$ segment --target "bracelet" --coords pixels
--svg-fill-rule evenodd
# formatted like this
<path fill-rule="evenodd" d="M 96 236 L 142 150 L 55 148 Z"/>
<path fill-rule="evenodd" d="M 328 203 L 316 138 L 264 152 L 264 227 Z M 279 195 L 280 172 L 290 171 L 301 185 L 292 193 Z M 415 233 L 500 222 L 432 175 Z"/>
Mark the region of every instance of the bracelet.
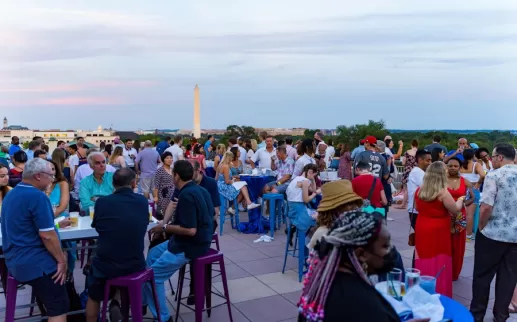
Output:
<path fill-rule="evenodd" d="M 281 182 L 279 180 L 277 183 L 277 186 L 281 185 Z"/>

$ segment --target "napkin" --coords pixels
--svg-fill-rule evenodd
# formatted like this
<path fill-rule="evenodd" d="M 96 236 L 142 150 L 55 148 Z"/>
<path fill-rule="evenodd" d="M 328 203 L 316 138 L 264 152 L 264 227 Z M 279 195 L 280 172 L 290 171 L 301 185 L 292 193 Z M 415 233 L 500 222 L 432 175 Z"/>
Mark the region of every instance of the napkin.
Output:
<path fill-rule="evenodd" d="M 403 298 L 403 303 L 407 306 L 412 310 L 414 319 L 429 318 L 431 319 L 430 322 L 438 322 L 443 320 L 444 309 L 440 301 L 440 294 L 430 294 L 417 285 L 409 289 L 409 290 Z"/>
<path fill-rule="evenodd" d="M 252 170 L 252 175 L 258 175 L 259 173 L 259 169 L 256 168 Z"/>

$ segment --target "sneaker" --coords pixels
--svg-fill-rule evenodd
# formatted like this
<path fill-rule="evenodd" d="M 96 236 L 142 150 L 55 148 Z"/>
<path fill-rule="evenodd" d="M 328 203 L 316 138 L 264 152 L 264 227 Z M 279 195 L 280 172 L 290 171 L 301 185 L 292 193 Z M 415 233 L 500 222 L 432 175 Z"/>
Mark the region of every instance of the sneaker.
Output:
<path fill-rule="evenodd" d="M 228 211 L 228 213 L 232 214 L 230 215 L 235 215 L 235 210 L 233 208 L 229 208 Z"/>
<path fill-rule="evenodd" d="M 238 207 L 240 212 L 243 212 L 247 210 L 241 205 L 243 204 L 239 204 L 239 206 Z"/>
<path fill-rule="evenodd" d="M 249 205 L 248 205 L 247 209 L 250 210 L 254 209 L 261 206 L 260 205 L 260 204 L 253 203 Z"/>

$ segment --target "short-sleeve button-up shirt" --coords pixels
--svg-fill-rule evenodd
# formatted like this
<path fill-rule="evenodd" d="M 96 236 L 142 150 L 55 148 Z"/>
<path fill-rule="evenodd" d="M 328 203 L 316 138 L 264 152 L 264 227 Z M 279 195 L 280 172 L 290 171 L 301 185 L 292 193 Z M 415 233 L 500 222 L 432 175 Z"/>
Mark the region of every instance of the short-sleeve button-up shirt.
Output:
<path fill-rule="evenodd" d="M 293 159 L 289 157 L 286 157 L 286 159 L 282 161 L 283 160 L 277 159 L 275 162 L 276 169 L 277 175 L 277 180 L 279 180 L 282 178 L 287 175 L 291 175 L 292 177 L 294 170 L 294 165 L 295 163 Z"/>
<path fill-rule="evenodd" d="M 492 213 L 487 224 L 481 232 L 484 235 L 488 238 L 498 241 L 510 243 L 517 243 L 517 165 L 511 165 L 504 166 L 488 173 L 485 178 L 481 202 L 493 207 Z"/>

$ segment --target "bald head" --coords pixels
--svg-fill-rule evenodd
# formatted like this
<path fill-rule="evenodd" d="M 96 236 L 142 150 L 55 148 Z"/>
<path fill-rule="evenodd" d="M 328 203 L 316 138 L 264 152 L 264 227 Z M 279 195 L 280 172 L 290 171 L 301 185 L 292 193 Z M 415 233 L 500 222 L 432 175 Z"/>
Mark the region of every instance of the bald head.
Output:
<path fill-rule="evenodd" d="M 460 138 L 458 141 L 458 147 L 461 148 L 465 149 L 468 148 L 468 142 L 466 138 Z"/>

